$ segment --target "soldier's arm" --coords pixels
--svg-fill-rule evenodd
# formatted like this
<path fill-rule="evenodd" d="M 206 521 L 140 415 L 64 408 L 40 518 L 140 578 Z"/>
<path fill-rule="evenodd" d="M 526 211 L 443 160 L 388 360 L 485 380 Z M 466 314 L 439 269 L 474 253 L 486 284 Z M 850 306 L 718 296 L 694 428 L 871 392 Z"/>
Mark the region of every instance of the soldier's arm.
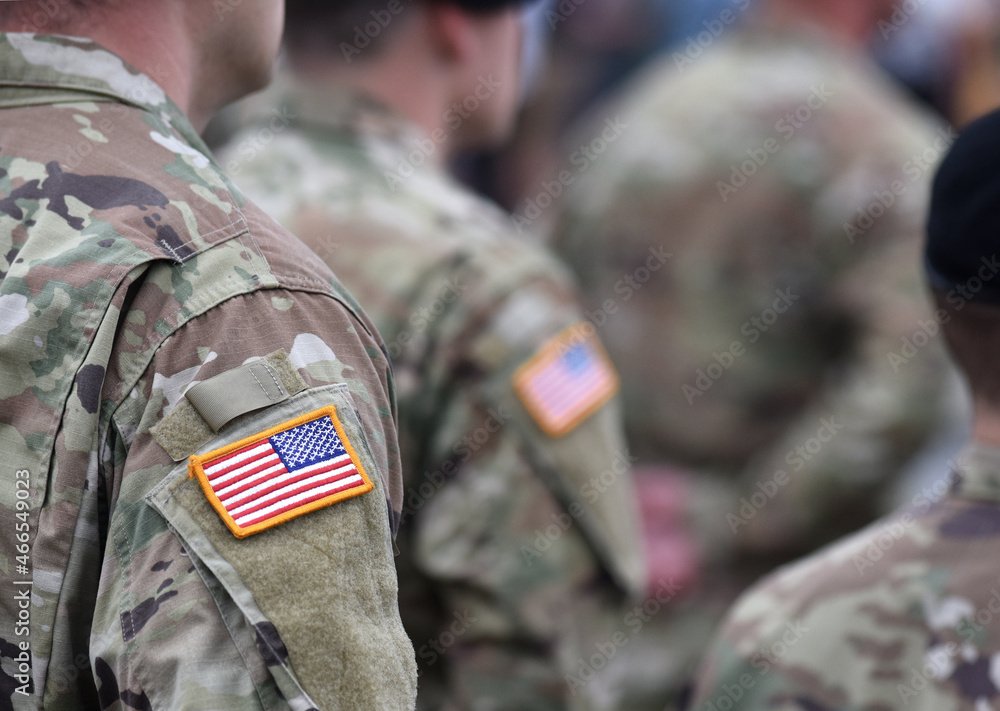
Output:
<path fill-rule="evenodd" d="M 327 708 L 410 709 L 415 691 L 412 647 L 399 625 L 386 477 L 399 475 L 388 366 L 367 326 L 331 296 L 302 290 L 274 289 L 234 297 L 198 316 L 170 334 L 113 415 L 107 460 L 108 537 L 90 649 L 102 701 L 121 699 L 125 707 L 186 709 Z M 143 323 L 141 295 L 133 304 L 121 337 L 128 341 L 129 323 Z"/>
<path fill-rule="evenodd" d="M 722 708 L 738 711 L 748 711 L 779 706 L 792 709 L 823 708 L 839 708 L 828 703 L 837 701 L 837 689 L 824 689 L 815 672 L 823 670 L 801 663 L 797 653 L 804 653 L 803 647 L 817 644 L 811 627 L 798 620 L 783 622 L 761 619 L 758 607 L 766 601 L 771 604 L 775 602 L 753 591 L 742 597 L 721 626 L 701 664 L 689 708 L 693 711 L 717 711 Z M 819 640 L 820 646 L 828 640 Z"/>
<path fill-rule="evenodd" d="M 971 708 L 987 673 L 983 650 L 987 636 L 970 629 L 968 613 L 991 593 L 970 583 L 958 569 L 966 569 L 960 550 L 969 539 L 941 537 L 942 521 L 955 520 L 957 510 L 949 503 L 900 510 L 861 531 L 769 575 L 744 593 L 727 615 L 699 669 L 691 710 L 698 711 L 769 709 L 920 709 Z"/>
<path fill-rule="evenodd" d="M 473 292 L 464 294 L 461 308 L 474 310 L 475 314 L 456 314 L 452 368 L 459 376 L 445 408 L 427 474 L 417 478 L 404 509 L 404 520 L 411 511 L 414 557 L 420 574 L 433 580 L 453 624 L 439 637 L 413 639 L 419 661 L 425 666 L 445 665 L 447 707 L 469 708 L 474 699 L 491 698 L 499 709 L 587 708 L 600 691 L 585 667 L 597 643 L 609 644 L 615 622 L 621 622 L 623 600 L 641 591 L 643 571 L 636 525 L 628 451 L 623 441 L 613 385 L 606 390 L 598 381 L 613 372 L 598 351 L 593 331 L 580 326 L 580 313 L 568 284 L 555 276 L 557 269 L 546 260 L 532 273 L 505 276 L 498 269 Z M 576 346 L 583 349 L 577 361 L 595 390 L 575 394 L 557 387 L 561 356 Z M 482 284 L 499 279 L 513 278 L 514 289 L 486 295 Z M 570 398 L 564 418 L 550 413 L 560 397 Z M 430 496 L 423 496 L 424 484 L 442 483 Z M 445 321 L 440 328 L 446 333 L 453 325 Z"/>

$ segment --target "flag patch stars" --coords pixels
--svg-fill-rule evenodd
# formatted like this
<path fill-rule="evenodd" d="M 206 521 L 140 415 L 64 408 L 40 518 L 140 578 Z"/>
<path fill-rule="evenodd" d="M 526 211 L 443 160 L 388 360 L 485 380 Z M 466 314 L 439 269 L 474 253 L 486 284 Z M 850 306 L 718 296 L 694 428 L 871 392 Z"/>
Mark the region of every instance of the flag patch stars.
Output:
<path fill-rule="evenodd" d="M 539 352 L 517 369 L 513 377 L 513 386 L 527 409 L 544 432 L 553 437 L 558 437 L 569 433 L 617 393 L 619 386 L 618 375 L 589 324 L 579 324 L 566 330 L 545 344 Z"/>
<path fill-rule="evenodd" d="M 332 405 L 203 455 L 191 456 L 189 466 L 190 475 L 197 477 L 209 501 L 235 536 L 242 538 L 281 524 L 299 516 L 370 491 L 374 488 L 346 435 Z"/>

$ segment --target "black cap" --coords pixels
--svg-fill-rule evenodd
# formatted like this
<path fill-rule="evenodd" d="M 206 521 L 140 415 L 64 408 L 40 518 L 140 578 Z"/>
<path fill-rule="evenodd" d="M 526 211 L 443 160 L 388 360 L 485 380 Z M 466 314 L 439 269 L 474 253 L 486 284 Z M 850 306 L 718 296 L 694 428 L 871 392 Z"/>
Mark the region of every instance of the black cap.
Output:
<path fill-rule="evenodd" d="M 996 111 L 970 124 L 958 137 L 940 166 L 934 180 L 928 221 L 925 266 L 932 289 L 947 293 L 959 289 L 964 297 L 971 292 L 977 302 L 1000 304 L 1000 276 L 995 265 L 1000 248 L 1000 111 Z"/>

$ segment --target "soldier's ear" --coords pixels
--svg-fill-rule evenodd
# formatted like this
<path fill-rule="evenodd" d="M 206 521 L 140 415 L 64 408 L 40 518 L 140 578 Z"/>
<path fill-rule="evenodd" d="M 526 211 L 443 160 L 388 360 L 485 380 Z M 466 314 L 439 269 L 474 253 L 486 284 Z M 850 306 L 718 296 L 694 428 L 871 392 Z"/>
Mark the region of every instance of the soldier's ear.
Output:
<path fill-rule="evenodd" d="M 465 63 L 476 56 L 480 49 L 480 44 L 475 17 L 455 4 L 446 2 L 427 2 L 423 6 L 431 43 L 436 54 L 447 63 Z"/>

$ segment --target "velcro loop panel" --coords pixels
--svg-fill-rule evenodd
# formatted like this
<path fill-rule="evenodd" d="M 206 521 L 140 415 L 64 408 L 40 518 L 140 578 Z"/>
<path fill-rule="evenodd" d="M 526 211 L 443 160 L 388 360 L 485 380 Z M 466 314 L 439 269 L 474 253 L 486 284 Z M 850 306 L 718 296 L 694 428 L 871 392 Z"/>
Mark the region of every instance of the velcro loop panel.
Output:
<path fill-rule="evenodd" d="M 227 371 L 195 385 L 187 390 L 184 400 L 150 432 L 175 462 L 185 459 L 211 438 L 225 425 L 237 417 L 284 401 L 293 395 L 306 389 L 307 385 L 290 361 L 287 353 L 282 349 L 263 358 Z"/>

